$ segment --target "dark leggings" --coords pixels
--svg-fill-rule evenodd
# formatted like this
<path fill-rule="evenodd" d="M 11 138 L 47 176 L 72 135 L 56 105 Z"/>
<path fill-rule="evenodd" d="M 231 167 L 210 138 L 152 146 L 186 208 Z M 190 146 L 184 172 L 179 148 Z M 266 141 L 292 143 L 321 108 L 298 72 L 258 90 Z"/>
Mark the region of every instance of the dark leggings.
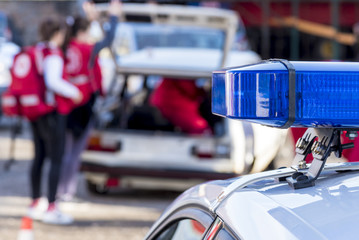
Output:
<path fill-rule="evenodd" d="M 61 163 L 64 151 L 64 147 L 66 123 L 66 116 L 55 113 L 51 113 L 46 115 L 31 123 L 33 134 L 35 152 L 35 156 L 31 168 L 31 180 L 32 198 L 35 199 L 41 197 L 41 185 L 42 173 L 45 157 L 48 156 L 50 163 L 50 169 L 48 179 L 48 195 L 47 195 L 49 203 L 55 202 L 61 167 Z"/>

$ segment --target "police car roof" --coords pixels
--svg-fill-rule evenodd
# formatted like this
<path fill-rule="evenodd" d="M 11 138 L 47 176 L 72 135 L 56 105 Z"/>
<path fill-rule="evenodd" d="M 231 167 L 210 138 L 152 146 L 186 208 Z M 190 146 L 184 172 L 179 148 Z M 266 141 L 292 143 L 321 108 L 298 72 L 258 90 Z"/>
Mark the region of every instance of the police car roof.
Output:
<path fill-rule="evenodd" d="M 188 190 L 177 199 L 159 219 L 158 224 L 175 210 L 187 205 L 196 205 L 208 209 L 222 218 L 225 223 L 235 234 L 244 239 L 356 239 L 357 235 L 352 225 L 359 216 L 359 176 L 358 171 L 344 171 L 349 169 L 358 170 L 359 163 L 342 163 L 338 164 L 329 164 L 317 181 L 315 186 L 307 188 L 294 190 L 285 181 L 279 182 L 277 176 L 290 176 L 295 170 L 289 168 L 248 175 L 233 179 L 213 181 L 195 187 Z"/>
<path fill-rule="evenodd" d="M 316 182 L 316 186 L 307 188 L 294 190 L 285 182 L 278 183 L 273 180 L 264 181 L 253 184 L 243 189 L 234 191 L 231 195 L 219 205 L 216 212 L 237 235 L 245 239 L 289 239 L 356 239 L 357 237 L 352 225 L 359 216 L 359 176 L 358 172 L 344 172 L 340 173 L 333 171 L 322 174 Z"/>

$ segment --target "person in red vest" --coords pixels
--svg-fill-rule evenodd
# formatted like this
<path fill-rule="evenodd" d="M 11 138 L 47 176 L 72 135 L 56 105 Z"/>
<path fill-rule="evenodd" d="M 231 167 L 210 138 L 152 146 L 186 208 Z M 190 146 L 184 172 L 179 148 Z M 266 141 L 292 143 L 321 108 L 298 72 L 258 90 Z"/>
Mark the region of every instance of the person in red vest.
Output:
<path fill-rule="evenodd" d="M 184 132 L 191 134 L 211 134 L 211 129 L 208 123 L 201 115 L 199 111 L 200 104 L 202 103 L 204 96 L 204 91 L 196 86 L 195 81 L 182 79 L 164 78 L 156 90 L 152 94 L 150 100 L 151 104 L 159 109 L 163 116 L 169 120 L 173 124 L 178 127 Z"/>
<path fill-rule="evenodd" d="M 121 3 L 117 0 L 113 0 L 110 5 L 109 10 L 109 15 L 110 29 L 106 33 L 105 38 L 101 41 L 94 44 L 90 43 L 91 36 L 89 35 L 91 20 L 83 17 L 76 17 L 71 28 L 70 40 L 66 52 L 66 69 L 70 82 L 77 86 L 82 93 L 83 97 L 82 101 L 76 105 L 75 109 L 70 113 L 67 124 L 65 152 L 63 160 L 61 176 L 58 191 L 58 197 L 65 201 L 71 201 L 75 196 L 77 185 L 77 177 L 80 161 L 80 154 L 85 149 L 89 133 L 92 128 L 93 122 L 93 113 L 92 109 L 95 102 L 96 97 L 103 94 L 102 87 L 102 80 L 101 71 L 97 55 L 102 48 L 110 46 L 114 38 L 116 28 L 118 21 L 118 17 L 121 12 Z M 87 12 L 91 11 L 86 15 L 94 15 L 95 8 L 93 4 L 85 1 L 84 8 Z"/>
<path fill-rule="evenodd" d="M 46 223 L 55 224 L 69 224 L 73 221 L 72 217 L 61 212 L 56 204 L 56 195 L 60 174 L 62 158 L 64 151 L 65 139 L 66 119 L 74 104 L 81 102 L 83 97 L 79 89 L 72 84 L 67 80 L 64 66 L 64 56 L 61 47 L 64 42 L 66 31 L 66 24 L 59 20 L 50 18 L 42 22 L 39 29 L 42 42 L 42 57 L 41 61 L 43 77 L 46 89 L 45 96 L 46 102 L 54 107 L 52 111 L 31 122 L 34 141 L 35 153 L 31 168 L 31 186 L 32 202 L 28 211 L 28 216 L 36 220 L 41 220 Z M 50 171 L 48 177 L 48 188 L 47 197 L 49 205 L 45 212 L 40 209 L 39 202 L 41 195 L 41 189 L 42 171 L 46 154 L 47 152 L 50 162 Z"/>

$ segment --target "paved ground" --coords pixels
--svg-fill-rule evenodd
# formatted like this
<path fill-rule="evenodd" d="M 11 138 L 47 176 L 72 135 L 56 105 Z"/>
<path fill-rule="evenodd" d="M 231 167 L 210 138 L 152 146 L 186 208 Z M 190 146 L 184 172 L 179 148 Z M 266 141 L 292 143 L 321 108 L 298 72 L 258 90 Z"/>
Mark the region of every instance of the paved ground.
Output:
<path fill-rule="evenodd" d="M 143 239 L 150 227 L 168 205 L 179 193 L 147 191 L 133 191 L 125 190 L 113 192 L 105 196 L 96 196 L 91 194 L 86 190 L 84 178 L 80 175 L 79 180 L 78 202 L 68 203 L 61 203 L 60 207 L 66 212 L 73 215 L 76 221 L 72 226 L 52 226 L 43 224 L 38 222 L 34 223 L 34 232 L 36 240 L 52 240 L 50 239 L 74 240 L 87 239 L 96 240 L 107 239 L 105 240 L 117 239 L 136 240 Z M 10 143 L 9 132 L 7 128 L 0 127 L 0 240 L 9 240 L 16 239 L 20 227 L 21 219 L 26 213 L 27 207 L 30 203 L 29 192 L 28 170 L 33 153 L 31 137 L 28 131 L 15 141 L 15 155 L 16 161 L 9 171 L 4 171 L 4 165 L 9 156 Z M 4 125 L 0 121 L 0 126 Z M 43 189 L 46 191 L 46 185 Z"/>
<path fill-rule="evenodd" d="M 99 240 L 104 239 L 108 240 L 115 239 L 138 240 L 143 238 L 154 221 L 159 217 L 161 213 L 179 193 L 144 191 L 117 191 L 105 196 L 94 196 L 87 192 L 83 178 L 80 175 L 80 184 L 78 193 L 79 201 L 75 203 L 61 203 L 62 209 L 74 216 L 76 221 L 74 225 L 70 226 L 52 226 L 43 224 L 38 222 L 34 223 L 34 232 L 36 240 L 47 240 L 56 239 L 69 240 L 84 239 Z M 31 156 L 32 158 L 32 145 L 29 134 L 25 134 L 21 138 L 16 140 L 15 151 L 16 163 L 11 167 L 10 171 L 4 171 L 3 166 L 9 155 L 9 139 L 7 129 L 0 129 L 0 240 L 16 239 L 20 227 L 21 219 L 25 214 L 30 200 L 28 196 L 29 192 L 28 172 Z"/>

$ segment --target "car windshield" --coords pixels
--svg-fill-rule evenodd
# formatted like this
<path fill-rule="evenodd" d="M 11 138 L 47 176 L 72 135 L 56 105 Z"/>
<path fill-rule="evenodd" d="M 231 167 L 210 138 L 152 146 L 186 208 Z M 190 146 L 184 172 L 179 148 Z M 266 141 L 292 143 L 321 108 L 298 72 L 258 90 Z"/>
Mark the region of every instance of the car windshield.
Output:
<path fill-rule="evenodd" d="M 213 49 L 222 49 L 223 47 L 225 33 L 221 30 L 201 27 L 189 26 L 176 26 L 145 23 L 121 23 L 118 27 L 114 44 L 117 53 L 121 55 L 147 48 L 190 48 Z"/>

